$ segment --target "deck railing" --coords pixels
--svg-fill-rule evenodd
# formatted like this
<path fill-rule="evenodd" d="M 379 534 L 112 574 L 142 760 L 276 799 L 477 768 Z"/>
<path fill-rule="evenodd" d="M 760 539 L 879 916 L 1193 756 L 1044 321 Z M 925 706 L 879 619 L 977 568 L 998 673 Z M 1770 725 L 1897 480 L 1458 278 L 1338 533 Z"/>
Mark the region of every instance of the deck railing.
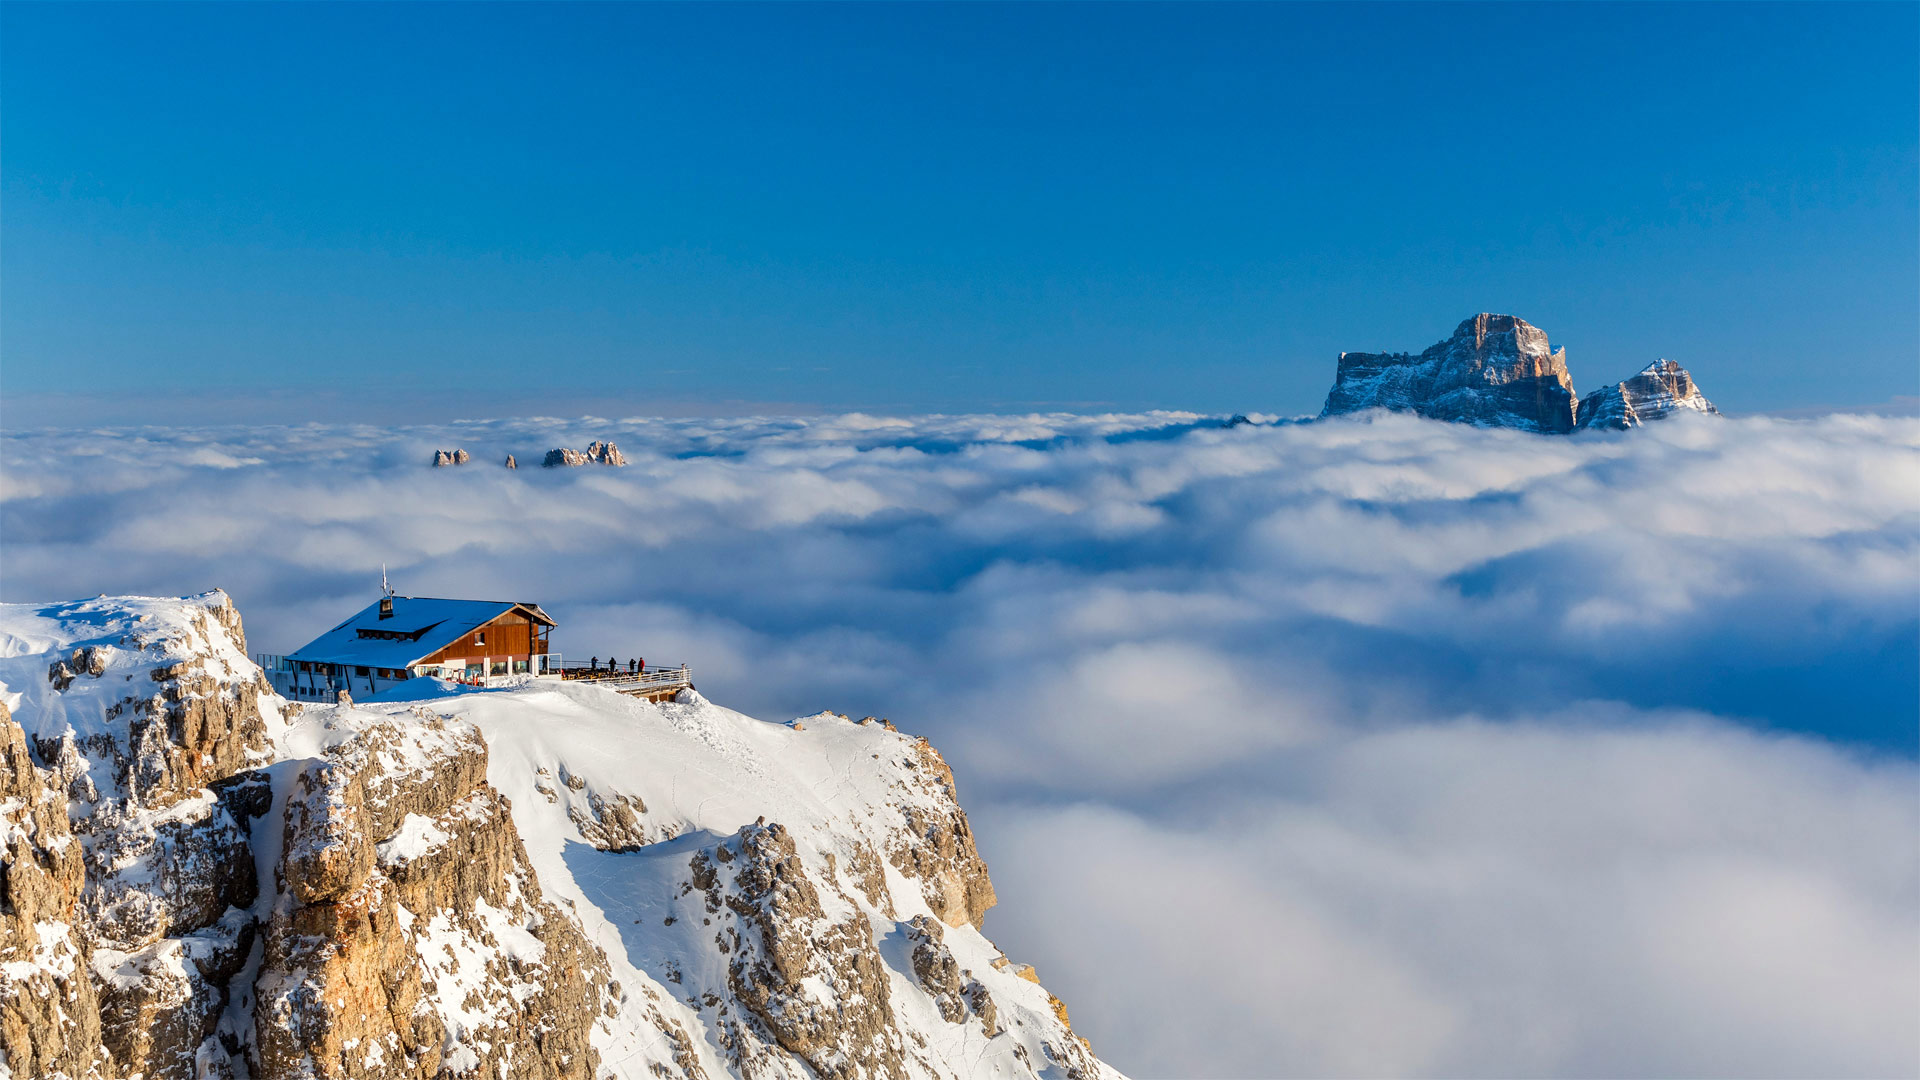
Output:
<path fill-rule="evenodd" d="M 629 670 L 623 667 L 609 667 L 597 664 L 565 663 L 550 660 L 546 668 L 547 673 L 572 681 L 586 681 L 620 691 L 655 690 L 691 686 L 690 666 L 684 664 L 673 667 L 650 666 L 642 670 Z"/>
<path fill-rule="evenodd" d="M 585 681 L 624 692 L 664 690 L 691 686 L 690 666 L 683 664 L 673 667 L 651 666 L 638 670 L 597 662 L 565 662 L 559 653 L 535 654 L 533 671 L 505 675 L 450 673 L 444 678 L 459 685 L 490 687 L 517 685 L 533 677 Z M 300 678 L 284 655 L 255 653 L 255 661 L 272 676 L 277 675 L 292 683 Z M 340 679 L 325 671 L 305 673 L 305 679 L 317 689 L 332 690 L 343 684 Z"/>

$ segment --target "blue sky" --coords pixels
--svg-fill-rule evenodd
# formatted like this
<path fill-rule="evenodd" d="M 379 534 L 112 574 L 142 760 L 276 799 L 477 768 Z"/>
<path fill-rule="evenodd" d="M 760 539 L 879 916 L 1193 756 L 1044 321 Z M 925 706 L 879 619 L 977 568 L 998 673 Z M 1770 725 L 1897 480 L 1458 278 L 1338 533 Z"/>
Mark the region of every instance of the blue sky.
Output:
<path fill-rule="evenodd" d="M 1873 404 L 1920 392 L 1916 6 L 1352 6 L 13 6 L 3 8 L 0 370 L 8 425 L 26 423 L 53 394 L 219 403 L 288 394 L 352 419 L 381 402 L 456 402 L 467 415 L 595 406 L 725 411 L 764 406 L 897 410 L 1159 407 L 1292 413 L 1318 409 L 1340 349 L 1424 348 L 1479 309 L 1521 313 L 1566 346 L 1579 389 L 1622 378 L 1659 355 L 1681 360 L 1728 411 Z"/>

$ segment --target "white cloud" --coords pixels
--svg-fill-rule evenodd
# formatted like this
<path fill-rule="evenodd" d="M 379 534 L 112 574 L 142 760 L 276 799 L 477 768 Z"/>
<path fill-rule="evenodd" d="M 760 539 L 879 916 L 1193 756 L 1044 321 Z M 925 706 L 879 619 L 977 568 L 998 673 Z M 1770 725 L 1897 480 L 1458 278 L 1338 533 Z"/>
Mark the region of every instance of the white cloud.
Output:
<path fill-rule="evenodd" d="M 1004 851 L 1001 874 L 1018 895 L 1043 898 L 1001 930 L 1003 944 L 1035 959 L 1050 986 L 1071 972 L 1068 1000 L 1094 1045 L 1138 1048 L 1141 1075 L 1906 1076 L 1920 1061 L 1917 814 L 1910 767 L 1869 767 L 1803 741 L 1768 739 L 1699 721 L 1622 731 L 1610 727 L 1457 723 L 1409 728 L 1320 745 L 1264 790 L 1240 789 L 1189 815 L 1091 805 L 995 807 L 977 826 Z M 1087 957 L 1114 954 L 1099 978 L 1080 978 Z"/>
<path fill-rule="evenodd" d="M 1547 438 L 1390 417 L 1224 429 L 1189 415 L 505 421 L 394 429 L 342 425 L 24 433 L 0 439 L 0 595 L 9 600 L 230 589 L 258 649 L 284 652 L 369 600 L 382 562 L 404 593 L 537 599 L 559 618 L 564 652 L 690 662 L 708 695 L 769 718 L 831 708 L 884 715 L 935 739 L 953 762 L 1005 898 L 988 929 L 1041 971 L 1103 1053 L 1140 1075 L 1505 1074 L 1877 1074 L 1920 1071 L 1920 780 L 1913 765 L 1920 712 L 1920 420 L 1886 417 L 1673 421 L 1629 434 Z M 629 468 L 538 469 L 546 448 L 616 439 Z M 435 448 L 471 452 L 464 468 L 427 468 Z"/>

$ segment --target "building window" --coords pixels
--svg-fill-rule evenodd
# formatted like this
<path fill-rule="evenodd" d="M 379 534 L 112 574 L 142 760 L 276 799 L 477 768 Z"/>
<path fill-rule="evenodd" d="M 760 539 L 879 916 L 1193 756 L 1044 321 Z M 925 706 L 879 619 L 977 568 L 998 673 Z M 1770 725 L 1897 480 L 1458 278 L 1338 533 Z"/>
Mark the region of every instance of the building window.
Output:
<path fill-rule="evenodd" d="M 355 669 L 356 676 L 365 677 L 369 675 L 369 669 L 364 666 L 357 666 Z"/>
<path fill-rule="evenodd" d="M 485 642 L 485 636 L 483 631 L 476 631 L 473 637 L 473 644 L 477 646 L 484 646 Z"/>
<path fill-rule="evenodd" d="M 526 674 L 529 670 L 529 662 L 526 660 L 515 660 L 513 663 L 513 670 L 515 674 Z"/>
<path fill-rule="evenodd" d="M 508 665 L 506 661 L 493 661 L 490 666 L 490 675 L 503 676 L 508 673 Z"/>

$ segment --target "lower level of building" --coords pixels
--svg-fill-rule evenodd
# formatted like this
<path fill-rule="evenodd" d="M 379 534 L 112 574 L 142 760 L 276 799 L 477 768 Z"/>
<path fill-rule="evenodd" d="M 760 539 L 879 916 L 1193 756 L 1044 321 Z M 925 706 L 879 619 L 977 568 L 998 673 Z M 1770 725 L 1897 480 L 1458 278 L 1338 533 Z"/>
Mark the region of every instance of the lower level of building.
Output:
<path fill-rule="evenodd" d="M 690 670 L 684 663 L 676 667 L 640 666 L 638 661 L 623 665 L 601 662 L 597 657 L 585 664 L 564 662 L 558 652 L 506 657 L 483 656 L 446 663 L 426 663 L 407 668 L 386 668 L 296 660 L 282 655 L 258 654 L 255 659 L 280 695 L 294 701 L 334 703 L 343 691 L 354 697 L 371 697 L 417 678 L 435 678 L 467 686 L 492 687 L 515 685 L 529 679 L 586 680 L 616 691 L 659 701 L 692 684 Z"/>

